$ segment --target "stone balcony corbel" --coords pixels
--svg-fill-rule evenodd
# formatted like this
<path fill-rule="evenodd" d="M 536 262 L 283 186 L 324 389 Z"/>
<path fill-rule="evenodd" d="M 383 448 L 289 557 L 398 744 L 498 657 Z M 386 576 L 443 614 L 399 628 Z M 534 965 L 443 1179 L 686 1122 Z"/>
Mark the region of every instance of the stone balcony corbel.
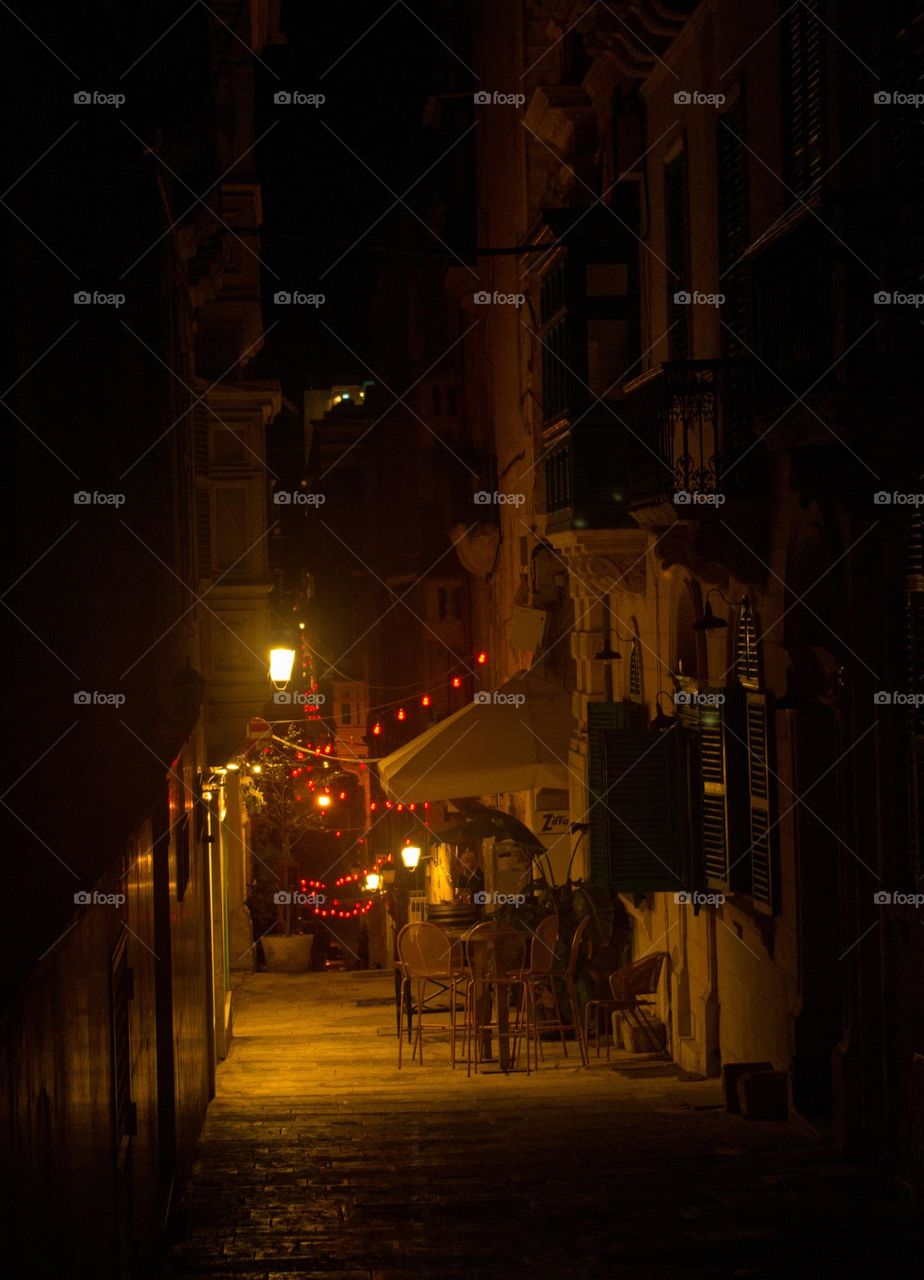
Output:
<path fill-rule="evenodd" d="M 542 85 L 537 88 L 533 94 L 524 117 L 524 124 L 527 130 L 550 148 L 585 181 L 592 181 L 598 144 L 597 114 L 589 97 L 580 86 Z"/>

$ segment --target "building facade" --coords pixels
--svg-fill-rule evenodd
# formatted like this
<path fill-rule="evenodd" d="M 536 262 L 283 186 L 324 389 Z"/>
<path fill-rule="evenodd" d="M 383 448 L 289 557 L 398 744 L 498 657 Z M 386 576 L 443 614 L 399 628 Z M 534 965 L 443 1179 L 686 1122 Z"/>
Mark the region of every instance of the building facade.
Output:
<path fill-rule="evenodd" d="M 462 333 L 470 315 L 481 322 L 462 344 L 465 430 L 491 457 L 499 495 L 468 538 L 493 553 L 470 563 L 474 631 L 493 627 L 498 682 L 524 664 L 543 664 L 573 695 L 574 727 L 568 761 L 575 875 L 616 892 L 631 920 L 633 954 L 669 953 L 659 1006 L 675 1061 L 695 1074 L 716 1075 L 725 1062 L 764 1061 L 791 1073 L 794 1106 L 809 1117 L 832 1117 L 847 1144 L 905 1159 L 900 1136 L 912 1109 L 924 1028 L 906 1004 L 921 975 L 918 726 L 905 695 L 917 689 L 919 524 L 903 496 L 922 459 L 909 411 L 916 382 L 906 310 L 885 304 L 908 274 L 922 187 L 921 146 L 898 99 L 920 75 L 920 6 L 898 3 L 866 16 L 842 4 L 595 5 L 539 2 L 475 5 L 477 282 L 456 266 L 446 276 Z M 528 651 L 510 622 L 519 606 L 546 615 L 541 644 Z M 507 797 L 520 816 L 535 816 L 536 796 Z"/>
<path fill-rule="evenodd" d="M 65 13 L 44 34 L 79 67 L 80 84 L 100 93 L 122 77 L 124 116 L 98 109 L 69 82 L 34 105 L 36 130 L 18 135 L 16 157 L 37 182 L 22 187 L 9 242 L 26 289 L 15 299 L 20 339 L 7 349 L 12 388 L 6 583 L 20 588 L 3 639 L 16 649 L 30 635 L 36 663 L 10 702 L 20 724 L 4 821 L 10 953 L 1 1025 L 4 1204 L 11 1210 L 5 1258 L 12 1274 L 112 1276 L 158 1273 L 158 1240 L 183 1181 L 232 1031 L 231 971 L 253 966 L 250 924 L 244 906 L 251 854 L 236 776 L 223 768 L 245 745 L 247 720 L 266 702 L 269 574 L 265 434 L 282 403 L 278 387 L 245 377 L 263 341 L 259 279 L 260 192 L 254 173 L 253 55 L 277 39 L 274 4 L 199 7 L 165 33 L 164 15 L 111 6 L 76 32 Z M 19 112 L 31 85 L 49 82 L 46 47 L 25 28 L 18 33 L 9 90 Z M 62 143 L 47 163 L 35 141 L 44 132 Z M 65 136 L 62 101 L 79 117 Z M 107 312 L 99 295 L 122 299 Z"/>

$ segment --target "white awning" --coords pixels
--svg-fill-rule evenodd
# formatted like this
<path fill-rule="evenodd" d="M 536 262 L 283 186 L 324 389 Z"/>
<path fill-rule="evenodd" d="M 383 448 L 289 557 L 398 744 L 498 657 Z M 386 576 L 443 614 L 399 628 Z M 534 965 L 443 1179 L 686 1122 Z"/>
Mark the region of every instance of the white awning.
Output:
<path fill-rule="evenodd" d="M 570 694 L 543 674 L 533 671 L 519 673 L 494 692 L 476 695 L 477 700 L 426 730 L 378 763 L 379 776 L 385 790 L 399 802 L 408 803 L 528 790 L 539 787 L 567 788 L 569 779 L 567 762 L 572 722 Z"/>

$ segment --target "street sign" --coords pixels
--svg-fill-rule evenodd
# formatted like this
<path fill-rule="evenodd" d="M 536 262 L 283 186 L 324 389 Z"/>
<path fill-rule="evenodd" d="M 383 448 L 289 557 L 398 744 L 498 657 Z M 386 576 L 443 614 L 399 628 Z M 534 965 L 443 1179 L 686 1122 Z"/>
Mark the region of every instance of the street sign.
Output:
<path fill-rule="evenodd" d="M 272 736 L 272 729 L 268 721 L 260 717 L 252 717 L 248 723 L 248 730 L 247 734 L 248 742 L 248 746 L 256 745 L 259 741 L 269 740 Z"/>

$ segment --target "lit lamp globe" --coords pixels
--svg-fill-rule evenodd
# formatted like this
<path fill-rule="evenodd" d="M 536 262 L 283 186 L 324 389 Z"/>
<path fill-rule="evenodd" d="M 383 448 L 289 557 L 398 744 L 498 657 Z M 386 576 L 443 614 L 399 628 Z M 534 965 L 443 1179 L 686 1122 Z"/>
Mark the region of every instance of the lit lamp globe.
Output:
<path fill-rule="evenodd" d="M 421 855 L 421 851 L 420 847 L 413 845 L 405 845 L 401 851 L 401 855 L 404 866 L 409 870 L 415 870 L 419 863 Z"/>
<path fill-rule="evenodd" d="M 381 876 L 375 872 L 370 872 L 365 876 L 364 888 L 371 892 L 375 892 L 379 889 L 381 881 Z"/>
<path fill-rule="evenodd" d="M 332 803 L 332 799 L 330 795 L 322 793 L 316 797 L 316 805 L 322 809 L 328 809 Z"/>
<path fill-rule="evenodd" d="M 276 691 L 283 691 L 291 678 L 295 660 L 295 649 L 287 647 L 279 646 L 270 650 L 270 658 L 269 677 Z"/>

